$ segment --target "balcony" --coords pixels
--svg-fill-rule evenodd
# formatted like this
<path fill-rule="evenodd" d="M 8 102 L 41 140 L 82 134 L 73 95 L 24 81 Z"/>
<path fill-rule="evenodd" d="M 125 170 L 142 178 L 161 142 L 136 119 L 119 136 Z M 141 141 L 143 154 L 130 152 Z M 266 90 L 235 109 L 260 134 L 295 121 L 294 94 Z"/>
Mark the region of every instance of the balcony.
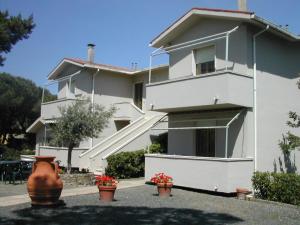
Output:
<path fill-rule="evenodd" d="M 114 120 L 129 120 L 133 121 L 144 115 L 145 113 L 131 102 L 122 102 L 118 103 L 115 103 L 114 106 L 116 107 L 116 111 L 114 115 Z"/>
<path fill-rule="evenodd" d="M 174 184 L 178 186 L 226 193 L 231 193 L 235 192 L 237 187 L 241 187 L 251 189 L 251 179 L 253 171 L 253 158 L 219 158 L 207 157 L 185 156 L 174 155 L 152 154 L 147 154 L 145 157 L 145 180 L 150 182 L 150 179 L 154 174 L 162 172 L 167 174 L 173 177 Z"/>
<path fill-rule="evenodd" d="M 72 104 L 76 102 L 74 101 L 78 101 L 74 98 L 64 98 L 53 101 L 47 102 L 41 104 L 41 117 L 44 119 L 51 119 L 60 117 L 59 107 L 71 105 Z"/>
<path fill-rule="evenodd" d="M 149 84 L 146 86 L 147 100 L 147 108 L 150 110 L 165 112 L 185 111 L 190 110 L 212 109 L 228 107 L 252 107 L 253 103 L 253 82 L 252 77 L 235 73 L 230 71 L 221 71 L 199 76 L 191 76 L 160 82 Z"/>

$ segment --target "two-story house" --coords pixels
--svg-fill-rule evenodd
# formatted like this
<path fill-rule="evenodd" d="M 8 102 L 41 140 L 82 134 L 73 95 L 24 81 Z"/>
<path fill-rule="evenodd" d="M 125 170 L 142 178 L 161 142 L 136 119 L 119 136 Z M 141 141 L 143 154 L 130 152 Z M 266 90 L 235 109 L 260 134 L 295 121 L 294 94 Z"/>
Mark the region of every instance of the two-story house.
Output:
<path fill-rule="evenodd" d="M 155 124 L 164 115 L 163 113 L 151 112 L 146 110 L 146 105 L 145 86 L 148 82 L 148 69 L 129 69 L 108 65 L 98 64 L 94 62 L 94 44 L 88 44 L 88 60 L 84 60 L 68 58 L 64 58 L 53 70 L 48 76 L 49 84 L 45 86 L 56 84 L 58 89 L 57 100 L 48 102 L 43 97 L 43 101 L 41 105 L 41 116 L 28 128 L 27 132 L 36 133 L 36 155 L 55 155 L 57 160 L 61 161 L 61 166 L 66 166 L 67 158 L 67 148 L 64 146 L 53 146 L 52 139 L 51 126 L 55 123 L 55 119 L 60 116 L 59 108 L 62 106 L 67 106 L 83 99 L 89 99 L 92 104 L 100 104 L 106 107 L 114 106 L 117 110 L 110 121 L 108 127 L 103 130 L 98 138 L 87 139 L 83 141 L 73 150 L 72 157 L 72 167 L 102 173 L 106 165 L 106 158 L 115 152 L 130 151 L 144 149 L 152 143 L 162 132 L 152 131 L 148 129 Z M 162 65 L 155 68 L 152 74 L 156 82 L 168 79 L 168 66 Z"/>
<path fill-rule="evenodd" d="M 289 110 L 300 112 L 299 98 L 300 94 L 296 84 L 299 78 L 300 68 L 300 37 L 291 33 L 286 29 L 265 20 L 250 12 L 213 9 L 193 8 L 156 37 L 149 45 L 157 49 L 151 54 L 152 58 L 161 54 L 167 54 L 169 58 L 169 80 L 158 82 L 152 80 L 146 86 L 147 105 L 149 110 L 167 113 L 168 117 L 164 122 L 168 124 L 167 128 L 153 128 L 153 130 L 168 130 L 168 153 L 164 155 L 147 155 L 145 180 L 149 180 L 152 175 L 159 172 L 164 172 L 173 177 L 176 185 L 194 188 L 228 193 L 234 192 L 237 187 L 251 188 L 251 178 L 254 171 L 292 171 L 300 167 L 300 156 L 299 151 L 295 151 L 289 156 L 283 155 L 278 145 L 283 133 L 290 129 L 286 124 Z"/>
<path fill-rule="evenodd" d="M 143 70 L 132 70 L 108 65 L 96 64 L 93 60 L 93 45 L 89 46 L 88 61 L 73 59 L 63 59 L 48 76 L 49 81 L 58 82 L 58 100 L 51 102 L 42 102 L 41 116 L 27 131 L 37 133 L 37 154 L 46 155 L 56 155 L 62 163 L 66 162 L 66 148 L 48 145 L 51 135 L 51 125 L 59 115 L 58 106 L 71 104 L 83 97 L 88 97 L 93 102 L 107 106 L 114 104 L 118 110 L 107 127 L 98 139 L 87 139 L 78 146 L 73 154 L 73 166 L 101 173 L 106 164 L 105 160 L 108 156 L 117 152 L 135 150 L 145 147 L 150 144 L 153 138 L 163 132 L 168 132 L 168 154 L 158 154 L 146 155 L 145 180 L 149 181 L 150 177 L 157 172 L 164 172 L 172 176 L 176 185 L 180 186 L 228 193 L 234 192 L 237 187 L 251 188 L 251 178 L 254 171 L 286 171 L 295 170 L 300 167 L 300 154 L 296 151 L 289 156 L 283 155 L 278 145 L 283 133 L 290 129 L 286 124 L 289 110 L 300 112 L 300 105 L 297 101 L 300 95 L 296 85 L 300 71 L 300 37 L 279 26 L 261 18 L 250 12 L 213 9 L 193 8 L 155 38 L 150 45 L 157 49 L 151 54 L 150 68 Z M 169 58 L 169 66 L 152 67 L 152 59 L 161 54 L 167 54 Z"/>

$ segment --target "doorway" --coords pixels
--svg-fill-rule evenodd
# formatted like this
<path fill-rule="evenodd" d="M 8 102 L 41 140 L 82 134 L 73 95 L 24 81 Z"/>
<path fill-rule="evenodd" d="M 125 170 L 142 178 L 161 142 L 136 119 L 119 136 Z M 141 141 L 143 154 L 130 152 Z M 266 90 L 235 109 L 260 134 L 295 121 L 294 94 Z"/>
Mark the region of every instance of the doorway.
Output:
<path fill-rule="evenodd" d="M 134 86 L 134 103 L 138 108 L 142 109 L 143 91 L 143 83 L 136 83 Z"/>
<path fill-rule="evenodd" d="M 196 156 L 211 157 L 215 157 L 215 130 L 213 129 L 202 129 L 200 130 L 196 130 Z"/>
<path fill-rule="evenodd" d="M 115 125 L 117 130 L 118 131 L 130 124 L 130 121 L 128 120 L 117 120 L 119 121 L 115 121 Z"/>

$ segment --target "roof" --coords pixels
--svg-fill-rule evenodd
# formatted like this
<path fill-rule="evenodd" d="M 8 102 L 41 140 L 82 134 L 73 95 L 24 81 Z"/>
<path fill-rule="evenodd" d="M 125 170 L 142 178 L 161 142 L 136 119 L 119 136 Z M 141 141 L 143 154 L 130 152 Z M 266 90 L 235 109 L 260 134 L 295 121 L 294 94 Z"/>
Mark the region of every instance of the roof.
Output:
<path fill-rule="evenodd" d="M 48 79 L 51 80 L 55 79 L 65 67 L 66 66 L 71 64 L 77 66 L 81 68 L 89 68 L 96 69 L 113 72 L 118 73 L 125 75 L 137 75 L 143 72 L 145 72 L 149 70 L 149 68 L 140 69 L 136 70 L 132 70 L 128 68 L 110 65 L 106 64 L 92 63 L 88 61 L 80 59 L 72 58 L 64 58 L 51 72 L 48 76 Z M 152 67 L 152 70 L 157 70 L 162 69 L 168 67 L 168 65 L 160 65 L 158 66 Z"/>
<path fill-rule="evenodd" d="M 27 128 L 26 133 L 37 133 L 38 131 L 43 125 L 48 124 L 56 123 L 55 119 L 50 119 L 46 120 L 41 117 L 38 118 Z"/>
<path fill-rule="evenodd" d="M 91 63 L 91 62 L 80 59 L 68 58 L 63 58 L 66 60 L 72 61 L 76 63 L 78 63 L 82 65 L 93 65 L 97 67 L 100 67 L 104 69 L 116 70 L 121 71 L 130 72 L 134 72 L 134 71 L 128 68 L 116 66 L 105 64 Z"/>
<path fill-rule="evenodd" d="M 167 43 L 167 39 L 172 35 L 173 35 L 177 32 L 179 32 L 182 27 L 190 24 L 195 17 L 199 18 L 199 16 L 207 17 L 224 18 L 239 20 L 255 24 L 256 25 L 265 26 L 270 25 L 270 30 L 286 38 L 291 41 L 296 41 L 300 40 L 300 36 L 298 36 L 279 26 L 258 16 L 256 16 L 254 12 L 250 12 L 234 10 L 215 9 L 205 8 L 193 8 L 187 12 L 173 23 L 157 36 L 150 42 L 150 46 L 157 48 L 163 46 L 163 44 Z"/>

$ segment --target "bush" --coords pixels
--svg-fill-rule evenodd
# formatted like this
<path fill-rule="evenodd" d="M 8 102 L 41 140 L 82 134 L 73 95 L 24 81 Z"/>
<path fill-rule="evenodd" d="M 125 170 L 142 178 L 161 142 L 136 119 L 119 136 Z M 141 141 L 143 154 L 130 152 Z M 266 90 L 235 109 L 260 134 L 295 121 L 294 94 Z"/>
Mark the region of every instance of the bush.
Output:
<path fill-rule="evenodd" d="M 143 150 L 137 150 L 139 151 L 127 152 L 123 152 L 109 156 L 107 160 L 108 165 L 105 171 L 106 175 L 111 176 L 118 178 L 133 178 L 140 177 L 144 176 L 145 160 L 145 156 L 144 158 L 145 151 Z"/>
<path fill-rule="evenodd" d="M 162 149 L 160 144 L 158 143 L 153 143 L 155 144 L 151 144 L 149 147 L 149 152 L 150 154 L 159 153 L 163 153 L 163 149 Z"/>
<path fill-rule="evenodd" d="M 262 199 L 281 202 L 296 205 L 300 205 L 300 175 L 288 173 L 279 173 L 259 172 L 255 172 L 252 178 L 253 187 L 255 191 L 255 196 Z"/>

